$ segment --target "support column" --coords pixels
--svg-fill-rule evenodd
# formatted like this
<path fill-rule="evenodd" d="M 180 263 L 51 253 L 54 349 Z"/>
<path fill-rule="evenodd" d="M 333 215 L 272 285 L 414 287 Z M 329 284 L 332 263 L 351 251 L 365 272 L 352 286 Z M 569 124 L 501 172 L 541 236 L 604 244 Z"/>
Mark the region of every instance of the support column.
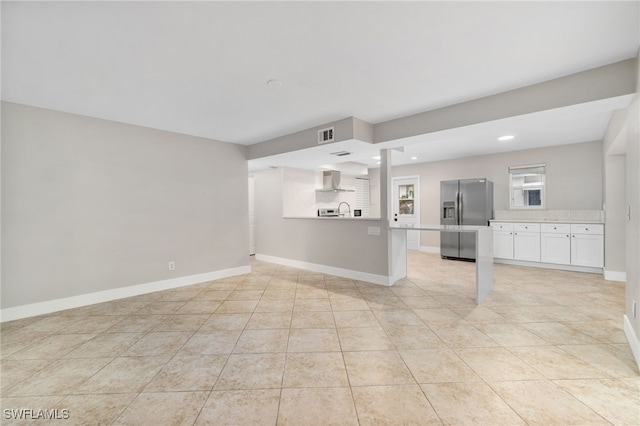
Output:
<path fill-rule="evenodd" d="M 390 200 L 392 193 L 392 186 L 391 163 L 392 151 L 389 149 L 381 149 L 380 152 L 381 161 L 380 174 L 380 214 L 382 219 L 388 223 L 393 218 L 392 207 Z"/>

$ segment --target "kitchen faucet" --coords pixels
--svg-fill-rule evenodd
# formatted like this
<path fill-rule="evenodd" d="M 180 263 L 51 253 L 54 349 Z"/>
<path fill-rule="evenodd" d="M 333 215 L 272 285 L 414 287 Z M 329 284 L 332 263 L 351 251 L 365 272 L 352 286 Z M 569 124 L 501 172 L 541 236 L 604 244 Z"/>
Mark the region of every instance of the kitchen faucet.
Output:
<path fill-rule="evenodd" d="M 348 208 L 348 217 L 352 216 L 351 215 L 351 212 L 349 203 L 345 202 L 340 202 L 338 206 L 338 214 L 341 215 L 340 212 L 340 208 L 342 204 L 346 204 Z"/>

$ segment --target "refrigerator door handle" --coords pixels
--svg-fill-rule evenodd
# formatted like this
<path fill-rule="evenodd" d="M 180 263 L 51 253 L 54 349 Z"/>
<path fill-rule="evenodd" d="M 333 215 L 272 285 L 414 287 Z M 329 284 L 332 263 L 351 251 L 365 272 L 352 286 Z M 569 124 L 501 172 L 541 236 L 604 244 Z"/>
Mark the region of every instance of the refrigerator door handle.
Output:
<path fill-rule="evenodd" d="M 457 199 L 458 217 L 456 223 L 458 225 L 462 225 L 463 217 L 463 194 L 460 190 L 457 195 Z"/>
<path fill-rule="evenodd" d="M 459 226 L 461 219 L 461 194 L 458 190 L 456 193 L 455 210 L 455 224 Z"/>

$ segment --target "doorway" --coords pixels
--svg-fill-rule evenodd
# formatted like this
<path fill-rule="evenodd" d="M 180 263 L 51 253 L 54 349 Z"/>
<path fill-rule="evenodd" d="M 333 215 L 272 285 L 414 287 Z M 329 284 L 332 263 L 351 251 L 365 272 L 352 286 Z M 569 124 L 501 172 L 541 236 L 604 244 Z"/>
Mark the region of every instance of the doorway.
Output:
<path fill-rule="evenodd" d="M 405 225 L 411 225 L 416 226 L 420 224 L 420 176 L 392 177 L 393 195 L 392 193 L 393 221 Z M 420 231 L 407 231 L 407 249 L 420 250 Z"/>

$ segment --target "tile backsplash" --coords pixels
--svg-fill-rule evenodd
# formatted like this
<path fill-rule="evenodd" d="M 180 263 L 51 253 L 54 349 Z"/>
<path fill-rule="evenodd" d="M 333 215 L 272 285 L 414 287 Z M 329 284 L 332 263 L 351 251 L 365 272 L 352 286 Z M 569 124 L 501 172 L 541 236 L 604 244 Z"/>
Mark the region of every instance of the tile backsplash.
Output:
<path fill-rule="evenodd" d="M 564 221 L 568 222 L 577 221 L 581 222 L 588 221 L 600 222 L 604 221 L 604 210 L 495 210 L 494 215 L 496 220 L 521 220 L 544 221 Z"/>

